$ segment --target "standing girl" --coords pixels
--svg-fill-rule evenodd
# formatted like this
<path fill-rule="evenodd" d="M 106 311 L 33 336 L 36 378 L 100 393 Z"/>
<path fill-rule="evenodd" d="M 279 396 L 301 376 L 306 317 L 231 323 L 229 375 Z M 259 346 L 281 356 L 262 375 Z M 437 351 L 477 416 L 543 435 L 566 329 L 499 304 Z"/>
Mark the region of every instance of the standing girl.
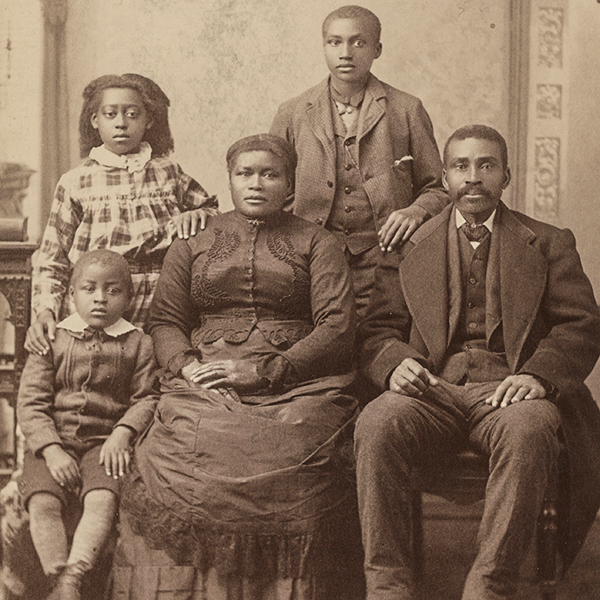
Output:
<path fill-rule="evenodd" d="M 79 124 L 81 157 L 88 157 L 84 163 L 64 174 L 59 180 L 45 233 L 33 265 L 33 293 L 32 304 L 35 320 L 28 332 L 25 347 L 30 352 L 45 354 L 49 349 L 47 338 L 54 340 L 57 321 L 73 312 L 67 293 L 72 267 L 84 253 L 91 250 L 108 248 L 124 256 L 130 265 L 134 284 L 134 298 L 127 317 L 134 325 L 143 326 L 166 251 L 176 235 L 184 239 L 195 234 L 199 223 L 203 230 L 208 215 L 218 213 L 216 197 L 210 195 L 167 156 L 174 146 L 168 120 L 169 99 L 155 82 L 138 74 L 104 75 L 91 82 L 83 92 L 84 101 Z"/>

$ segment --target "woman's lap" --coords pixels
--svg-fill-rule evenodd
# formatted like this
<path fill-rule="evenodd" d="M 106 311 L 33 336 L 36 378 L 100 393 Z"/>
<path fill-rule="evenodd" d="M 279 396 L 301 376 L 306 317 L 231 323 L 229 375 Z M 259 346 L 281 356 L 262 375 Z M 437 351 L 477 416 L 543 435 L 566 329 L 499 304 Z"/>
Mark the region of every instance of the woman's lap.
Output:
<path fill-rule="evenodd" d="M 245 405 L 217 394 L 202 395 L 193 399 L 180 392 L 164 395 L 153 426 L 137 450 L 136 459 L 139 471 L 124 489 L 122 510 L 136 535 L 143 535 L 148 545 L 162 550 L 178 567 L 192 567 L 205 578 L 212 572 L 226 584 L 261 586 L 279 590 L 274 596 L 265 588 L 256 598 L 283 598 L 284 581 L 299 580 L 291 587 L 312 589 L 303 593 L 302 598 L 332 597 L 331 582 L 339 577 L 340 566 L 353 565 L 343 579 L 353 581 L 353 587 L 362 587 L 354 575 L 361 572 L 360 540 L 350 457 L 356 402 L 348 397 L 322 390 L 322 395 L 313 385 L 305 396 L 302 391 L 266 400 L 262 405 Z M 326 595 L 315 592 L 320 585 L 329 588 Z M 139 570 L 150 557 L 146 555 L 134 570 Z"/>

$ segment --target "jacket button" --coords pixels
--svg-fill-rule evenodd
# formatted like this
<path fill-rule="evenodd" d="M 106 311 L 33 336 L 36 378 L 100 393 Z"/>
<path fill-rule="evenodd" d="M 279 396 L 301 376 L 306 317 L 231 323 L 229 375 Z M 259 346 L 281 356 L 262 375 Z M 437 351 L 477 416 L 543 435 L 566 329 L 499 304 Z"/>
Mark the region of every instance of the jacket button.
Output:
<path fill-rule="evenodd" d="M 344 189 L 344 193 L 348 195 L 349 194 L 352 192 L 352 188 L 350 187 L 345 187 Z"/>
<path fill-rule="evenodd" d="M 316 223 L 319 225 L 321 225 L 323 223 L 323 219 L 320 217 L 316 219 Z"/>
<path fill-rule="evenodd" d="M 348 171 L 352 169 L 352 164 L 347 164 L 344 166 L 345 170 L 347 170 Z"/>
<path fill-rule="evenodd" d="M 473 277 L 472 276 L 469 280 L 470 283 L 474 285 L 477 283 L 477 279 Z"/>
<path fill-rule="evenodd" d="M 330 188 L 332 188 L 334 184 L 333 183 L 332 181 L 328 180 L 327 182 L 327 186 Z"/>
<path fill-rule="evenodd" d="M 344 206 L 344 211 L 347 213 L 351 212 L 351 207 L 347 206 L 345 208 Z"/>
<path fill-rule="evenodd" d="M 346 146 L 350 146 L 354 144 L 354 138 L 349 138 L 344 141 L 344 145 Z"/>

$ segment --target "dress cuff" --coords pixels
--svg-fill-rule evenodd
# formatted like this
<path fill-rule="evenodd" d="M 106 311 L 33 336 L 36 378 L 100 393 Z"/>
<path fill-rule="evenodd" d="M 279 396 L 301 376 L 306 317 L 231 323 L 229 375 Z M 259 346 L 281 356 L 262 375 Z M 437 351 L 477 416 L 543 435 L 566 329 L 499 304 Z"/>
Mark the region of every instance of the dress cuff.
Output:
<path fill-rule="evenodd" d="M 259 378 L 264 380 L 268 387 L 275 391 L 279 390 L 285 386 L 297 383 L 298 377 L 295 369 L 286 358 L 278 354 L 273 354 L 262 359 L 257 366 L 257 373 Z"/>

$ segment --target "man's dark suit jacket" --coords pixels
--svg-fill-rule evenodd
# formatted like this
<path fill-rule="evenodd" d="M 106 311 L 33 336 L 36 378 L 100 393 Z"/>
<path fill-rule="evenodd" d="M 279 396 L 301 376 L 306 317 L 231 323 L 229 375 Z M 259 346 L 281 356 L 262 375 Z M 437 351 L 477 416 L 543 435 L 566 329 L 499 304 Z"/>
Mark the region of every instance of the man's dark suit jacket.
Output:
<path fill-rule="evenodd" d="M 561 486 L 564 506 L 561 522 L 561 548 L 566 567 L 570 564 L 580 547 L 600 505 L 600 412 L 584 382 L 600 356 L 600 316 L 591 285 L 582 269 L 573 234 L 510 210 L 501 202 L 494 221 L 486 283 L 486 335 L 488 339 L 501 327 L 510 372 L 533 374 L 551 383 L 556 391 L 555 403 L 559 409 L 569 462 L 568 484 Z M 448 282 L 453 261 L 448 259 L 448 231 L 454 225 L 452 205 L 423 225 L 397 255 L 384 258 L 377 271 L 375 286 L 368 315 L 361 328 L 360 336 L 362 340 L 361 365 L 366 376 L 382 390 L 387 389 L 390 374 L 406 358 L 411 357 L 422 363 L 434 374 L 439 373 L 445 362 L 451 337 L 459 316 L 456 299 L 450 297 Z"/>

